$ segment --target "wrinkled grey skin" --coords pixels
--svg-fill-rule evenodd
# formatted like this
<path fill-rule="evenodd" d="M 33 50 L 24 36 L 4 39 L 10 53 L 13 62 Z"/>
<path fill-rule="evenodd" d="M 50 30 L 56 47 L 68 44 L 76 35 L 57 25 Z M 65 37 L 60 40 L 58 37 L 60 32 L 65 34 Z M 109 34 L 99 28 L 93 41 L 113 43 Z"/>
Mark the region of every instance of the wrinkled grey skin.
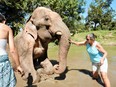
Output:
<path fill-rule="evenodd" d="M 15 38 L 15 44 L 17 48 L 21 64 L 21 65 L 24 70 L 25 74 L 23 77 L 23 78 L 27 78 L 30 72 L 33 78 L 33 82 L 38 82 L 40 78 L 36 70 L 35 70 L 33 61 L 34 59 L 38 59 L 40 63 L 41 66 L 43 67 L 46 74 L 50 74 L 57 73 L 59 74 L 64 72 L 66 68 L 67 62 L 67 56 L 70 45 L 69 41 L 70 37 L 70 33 L 69 30 L 65 24 L 60 16 L 60 15 L 55 12 L 54 12 L 47 8 L 43 7 L 39 7 L 35 9 L 30 18 L 27 22 L 25 26 L 23 31 L 18 34 Z M 57 39 L 58 39 L 59 45 L 59 52 L 58 56 L 59 60 L 59 64 L 53 66 L 49 60 L 47 55 L 48 45 L 48 44 Z"/>

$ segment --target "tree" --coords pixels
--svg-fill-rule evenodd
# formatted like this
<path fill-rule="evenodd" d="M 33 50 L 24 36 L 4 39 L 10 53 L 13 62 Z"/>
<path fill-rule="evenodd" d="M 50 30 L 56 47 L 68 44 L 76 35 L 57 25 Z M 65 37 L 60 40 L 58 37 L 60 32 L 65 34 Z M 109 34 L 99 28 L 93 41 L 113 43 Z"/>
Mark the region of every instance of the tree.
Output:
<path fill-rule="evenodd" d="M 22 27 L 25 22 L 25 19 L 24 18 L 26 14 L 26 11 L 29 11 L 30 7 L 31 9 L 30 3 L 33 1 L 29 0 L 30 1 L 26 0 L 1 0 L 0 3 L 0 12 L 5 15 L 5 16 L 7 20 L 7 24 L 10 25 L 14 32 L 15 31 L 14 35 L 15 34 L 16 35 L 21 27 Z M 27 7 L 30 6 L 29 8 Z"/>
<path fill-rule="evenodd" d="M 99 26 L 100 26 L 102 30 L 105 29 L 110 29 L 111 21 L 112 23 L 113 13 L 113 9 L 110 7 L 111 3 L 113 0 L 94 0 L 90 5 L 90 7 L 88 12 L 87 21 L 86 19 L 87 24 L 91 24 L 91 21 L 93 25 L 94 23 L 93 30 L 96 30 L 98 25 Z"/>
<path fill-rule="evenodd" d="M 76 29 L 76 25 L 77 27 L 76 23 L 82 18 L 78 15 L 83 12 L 84 9 L 82 8 L 85 4 L 84 0 L 0 0 L 0 12 L 2 12 L 6 17 L 8 19 L 7 22 L 13 29 L 15 32 L 15 36 L 18 33 L 19 29 L 23 27 L 23 25 L 27 19 L 24 18 L 28 16 L 26 15 L 30 15 L 36 7 L 41 6 L 43 6 L 48 7 L 54 11 L 58 12 L 61 16 L 63 19 L 63 20 L 67 25 L 71 31 L 75 31 Z"/>

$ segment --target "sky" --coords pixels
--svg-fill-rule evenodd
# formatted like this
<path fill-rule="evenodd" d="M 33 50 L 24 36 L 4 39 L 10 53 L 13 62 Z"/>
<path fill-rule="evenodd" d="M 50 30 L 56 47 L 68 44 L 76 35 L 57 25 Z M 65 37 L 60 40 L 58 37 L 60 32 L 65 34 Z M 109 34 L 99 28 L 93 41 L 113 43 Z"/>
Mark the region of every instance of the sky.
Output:
<path fill-rule="evenodd" d="M 88 13 L 89 4 L 93 1 L 91 0 L 86 0 L 86 2 L 85 13 L 83 14 L 84 18 L 87 16 L 87 11 Z M 113 0 L 111 6 L 113 9 L 114 10 L 116 11 L 116 0 Z"/>

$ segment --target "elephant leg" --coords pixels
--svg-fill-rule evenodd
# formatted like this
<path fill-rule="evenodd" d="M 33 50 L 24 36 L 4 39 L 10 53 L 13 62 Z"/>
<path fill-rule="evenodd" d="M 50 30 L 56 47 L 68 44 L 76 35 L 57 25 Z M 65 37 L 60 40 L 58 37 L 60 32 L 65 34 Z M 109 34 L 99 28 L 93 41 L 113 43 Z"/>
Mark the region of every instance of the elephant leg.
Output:
<path fill-rule="evenodd" d="M 44 68 L 44 72 L 49 75 L 52 74 L 53 74 L 54 70 L 53 72 L 53 66 L 51 62 L 50 62 L 48 58 L 45 59 L 45 60 L 41 62 L 42 67 Z"/>
<path fill-rule="evenodd" d="M 40 47 L 42 48 L 38 47 L 35 47 L 34 49 L 34 53 L 33 57 L 34 57 L 33 61 L 35 69 L 37 70 L 38 69 L 40 65 L 40 61 L 37 59 L 40 57 L 44 50 L 44 48 Z"/>
<path fill-rule="evenodd" d="M 39 82 L 40 78 L 39 76 L 35 69 L 34 70 L 33 59 L 32 59 L 32 55 L 29 55 L 29 53 L 27 54 L 27 56 L 25 57 L 25 59 L 23 59 L 23 61 L 21 61 L 21 65 L 23 68 L 24 69 L 25 75 L 23 76 L 24 79 L 27 79 L 29 75 L 30 72 L 33 78 L 33 83 Z M 23 57 L 24 58 L 24 57 Z"/>
<path fill-rule="evenodd" d="M 25 43 L 18 47 L 21 47 L 18 49 L 23 49 L 20 54 L 20 62 L 23 69 L 25 73 L 24 78 L 26 78 L 27 80 L 29 73 L 30 73 L 33 78 L 33 83 L 37 82 L 41 79 L 40 78 L 37 73 L 37 72 L 34 67 L 33 60 L 33 52 L 35 41 L 32 36 L 28 35 L 30 34 L 26 34 L 23 36 L 24 38 Z"/>

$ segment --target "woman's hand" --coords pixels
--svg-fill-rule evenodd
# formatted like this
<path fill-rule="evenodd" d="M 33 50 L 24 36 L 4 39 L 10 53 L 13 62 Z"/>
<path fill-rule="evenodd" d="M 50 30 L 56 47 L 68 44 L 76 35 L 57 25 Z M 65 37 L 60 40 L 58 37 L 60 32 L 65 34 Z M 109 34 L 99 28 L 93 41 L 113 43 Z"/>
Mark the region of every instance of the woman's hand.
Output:
<path fill-rule="evenodd" d="M 70 39 L 69 41 L 70 43 L 74 43 L 74 41 Z"/>
<path fill-rule="evenodd" d="M 24 74 L 24 71 L 23 70 L 19 65 L 16 70 L 17 71 L 21 74 L 21 78 Z"/>
<path fill-rule="evenodd" d="M 104 62 L 104 58 L 101 58 L 100 63 L 101 66 Z"/>

